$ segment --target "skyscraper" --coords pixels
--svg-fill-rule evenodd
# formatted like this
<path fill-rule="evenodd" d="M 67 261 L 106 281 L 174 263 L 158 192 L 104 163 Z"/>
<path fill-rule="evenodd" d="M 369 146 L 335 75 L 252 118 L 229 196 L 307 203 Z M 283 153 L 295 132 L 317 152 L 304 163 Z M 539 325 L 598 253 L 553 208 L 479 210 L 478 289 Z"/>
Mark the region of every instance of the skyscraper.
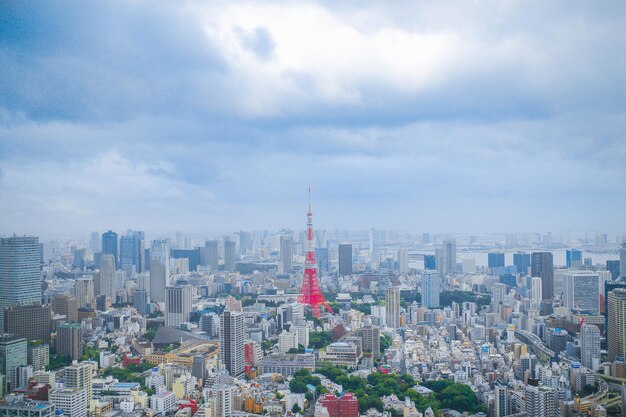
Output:
<path fill-rule="evenodd" d="M 78 305 L 77 301 L 75 297 L 65 294 L 61 294 L 54 297 L 51 304 L 52 310 L 55 314 L 64 315 L 68 322 L 78 322 Z"/>
<path fill-rule="evenodd" d="M 88 404 L 92 397 L 92 365 L 85 362 L 79 362 L 71 365 L 65 368 L 64 373 L 65 379 L 64 388 L 75 388 L 85 390 L 87 395 L 87 402 Z"/>
<path fill-rule="evenodd" d="M 389 327 L 396 328 L 400 327 L 400 289 L 397 287 L 389 287 L 386 291 L 386 322 Z"/>
<path fill-rule="evenodd" d="M 205 241 L 205 246 L 201 250 L 200 254 L 201 260 L 201 264 L 205 266 L 210 266 L 212 272 L 218 271 L 219 261 L 219 254 L 218 250 L 219 242 L 216 240 Z"/>
<path fill-rule="evenodd" d="M 5 332 L 31 340 L 40 340 L 46 342 L 50 342 L 51 330 L 51 310 L 49 305 L 42 305 L 38 302 L 36 303 L 22 306 L 18 305 L 5 309 L 4 314 L 4 326 Z"/>
<path fill-rule="evenodd" d="M 368 322 L 362 329 L 362 339 L 363 351 L 367 352 L 371 352 L 373 359 L 379 359 L 381 354 L 380 349 L 380 329 Z"/>
<path fill-rule="evenodd" d="M 220 351 L 221 359 L 231 376 L 238 376 L 242 374 L 244 370 L 244 326 L 243 313 L 225 310 L 221 317 L 220 330 Z"/>
<path fill-rule="evenodd" d="M 581 360 L 582 365 L 595 371 L 600 367 L 600 361 L 601 357 L 600 352 L 600 330 L 596 325 L 588 324 L 583 324 L 580 329 L 580 338 Z"/>
<path fill-rule="evenodd" d="M 189 284 L 181 285 L 167 287 L 166 290 L 165 326 L 170 327 L 178 327 L 183 323 L 189 321 L 189 315 L 192 311 L 193 297 L 193 286 Z"/>
<path fill-rule="evenodd" d="M 82 357 L 83 351 L 82 330 L 79 323 L 62 323 L 57 330 L 57 345 L 56 349 L 58 354 L 63 355 L 69 355 L 74 360 L 78 360 Z"/>
<path fill-rule="evenodd" d="M 564 306 L 570 308 L 571 310 L 594 314 L 599 314 L 600 310 L 599 281 L 599 277 L 598 273 L 586 271 L 570 270 L 564 274 L 565 288 L 563 300 Z"/>
<path fill-rule="evenodd" d="M 229 239 L 224 239 L 224 267 L 225 271 L 234 272 L 236 268 L 236 247 L 235 242 Z"/>
<path fill-rule="evenodd" d="M 398 267 L 400 275 L 407 274 L 409 271 L 408 258 L 408 250 L 406 249 L 399 249 L 397 252 Z"/>
<path fill-rule="evenodd" d="M 92 232 L 90 236 L 90 241 L 89 246 L 93 253 L 94 252 L 99 252 L 101 249 L 101 238 L 99 233 L 97 232 Z"/>
<path fill-rule="evenodd" d="M 145 269 L 145 236 L 143 231 L 129 231 L 128 233 L 120 238 L 120 250 L 119 252 L 120 268 L 131 272 L 142 273 Z"/>
<path fill-rule="evenodd" d="M 422 292 L 421 296 L 423 298 L 421 303 L 423 307 L 430 308 L 438 308 L 440 305 L 441 277 L 438 271 L 430 270 L 425 270 L 422 276 Z"/>
<path fill-rule="evenodd" d="M 143 315 L 147 315 L 148 295 L 146 289 L 136 289 L 133 295 L 133 305 L 137 310 L 139 314 Z"/>
<path fill-rule="evenodd" d="M 435 255 L 424 255 L 424 269 L 427 270 L 437 270 L 436 257 Z"/>
<path fill-rule="evenodd" d="M 626 278 L 626 241 L 625 241 L 621 243 L 620 252 L 620 276 Z"/>
<path fill-rule="evenodd" d="M 4 308 L 16 305 L 26 305 L 41 301 L 42 295 L 39 246 L 39 241 L 37 237 L 22 236 L 24 237 L 13 236 L 8 238 L 0 238 L 0 333 L 4 333 Z"/>
<path fill-rule="evenodd" d="M 517 272 L 523 275 L 528 275 L 528 269 L 531 265 L 530 254 L 519 252 L 514 254 L 513 255 L 513 264 L 517 267 Z"/>
<path fill-rule="evenodd" d="M 4 375 L 11 390 L 16 388 L 17 380 L 17 373 L 18 367 L 27 365 L 27 340 L 11 334 L 4 334 L 0 333 L 0 374 Z"/>
<path fill-rule="evenodd" d="M 504 417 L 510 414 L 510 395 L 508 385 L 500 380 L 497 380 L 494 384 L 494 397 L 495 401 L 494 408 L 494 417 Z"/>
<path fill-rule="evenodd" d="M 546 386 L 539 386 L 541 387 L 527 385 L 525 389 L 525 409 L 527 415 L 535 417 L 556 417 L 560 415 L 556 406 L 556 397 L 553 389 Z"/>
<path fill-rule="evenodd" d="M 606 263 L 606 270 L 610 272 L 611 274 L 611 279 L 614 280 L 620 277 L 620 261 L 618 260 L 607 260 Z"/>
<path fill-rule="evenodd" d="M 352 275 L 352 244 L 343 243 L 338 245 L 338 262 L 339 260 L 338 270 L 339 276 Z"/>
<path fill-rule="evenodd" d="M 318 267 L 319 274 L 325 273 L 329 271 L 329 255 L 328 248 L 321 248 L 317 247 L 319 248 L 315 248 L 315 255 Z"/>
<path fill-rule="evenodd" d="M 581 266 L 582 264 L 582 251 L 575 249 L 568 249 L 570 250 L 566 250 L 566 267 L 569 268 L 577 268 Z"/>
<path fill-rule="evenodd" d="M 536 277 L 542 277 L 542 294 L 543 300 L 547 300 L 551 301 L 553 298 L 553 278 L 554 274 L 553 261 L 553 255 L 549 252 L 533 252 L 531 256 L 531 276 Z"/>
<path fill-rule="evenodd" d="M 78 306 L 78 308 L 93 308 L 95 303 L 94 298 L 95 297 L 94 290 L 94 280 L 90 277 L 81 277 L 75 280 L 75 294 Z"/>
<path fill-rule="evenodd" d="M 541 277 L 532 277 L 531 280 L 531 300 L 536 303 L 539 304 L 543 300 L 542 295 L 542 281 Z"/>
<path fill-rule="evenodd" d="M 110 230 L 102 234 L 102 254 L 108 254 L 113 255 L 115 262 L 116 269 L 119 264 L 118 238 L 118 234 Z"/>
<path fill-rule="evenodd" d="M 280 258 L 283 265 L 283 273 L 291 273 L 293 268 L 293 237 L 286 235 L 280 235 Z"/>
<path fill-rule="evenodd" d="M 493 253 L 488 253 L 488 267 L 491 268 L 504 267 L 505 265 L 505 255 L 504 253 L 496 252 L 491 252 Z"/>
<path fill-rule="evenodd" d="M 608 337 L 608 357 L 609 361 L 613 361 L 619 357 L 626 357 L 626 289 L 622 288 L 618 288 L 608 292 L 608 328 L 607 333 Z"/>
<path fill-rule="evenodd" d="M 104 295 L 113 302 L 115 302 L 116 287 L 116 276 L 115 259 L 113 255 L 109 254 L 103 254 L 101 260 L 99 276 L 100 280 L 99 279 L 100 285 L 99 284 L 100 294 L 97 295 Z"/>
<path fill-rule="evenodd" d="M 165 288 L 169 285 L 170 275 L 170 251 L 168 243 L 166 240 L 154 240 L 151 250 L 150 275 L 150 299 L 154 302 L 165 302 Z"/>

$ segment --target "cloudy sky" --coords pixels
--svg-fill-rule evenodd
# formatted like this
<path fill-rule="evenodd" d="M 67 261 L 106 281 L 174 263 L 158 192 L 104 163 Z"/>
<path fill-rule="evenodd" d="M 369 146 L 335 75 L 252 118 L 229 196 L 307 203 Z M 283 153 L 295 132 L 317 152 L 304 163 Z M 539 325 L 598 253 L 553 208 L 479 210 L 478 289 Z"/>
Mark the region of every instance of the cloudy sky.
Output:
<path fill-rule="evenodd" d="M 306 188 L 311 183 L 317 226 L 359 229 L 371 227 L 446 232 L 578 230 L 626 231 L 626 6 L 624 2 L 467 1 L 429 2 L 239 2 L 199 1 L 21 2 L 0 0 L 0 233 L 52 233 L 131 228 L 155 232 L 179 230 L 204 232 L 305 226 Z"/>

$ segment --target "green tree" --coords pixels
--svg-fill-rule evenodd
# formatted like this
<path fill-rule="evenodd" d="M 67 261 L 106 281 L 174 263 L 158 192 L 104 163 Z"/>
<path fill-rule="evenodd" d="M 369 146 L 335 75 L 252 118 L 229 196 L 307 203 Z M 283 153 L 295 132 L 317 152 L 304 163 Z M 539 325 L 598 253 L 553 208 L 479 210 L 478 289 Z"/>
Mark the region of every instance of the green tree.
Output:
<path fill-rule="evenodd" d="M 301 410 L 298 404 L 296 403 L 295 403 L 292 408 L 291 410 L 293 414 L 298 413 L 301 411 Z"/>

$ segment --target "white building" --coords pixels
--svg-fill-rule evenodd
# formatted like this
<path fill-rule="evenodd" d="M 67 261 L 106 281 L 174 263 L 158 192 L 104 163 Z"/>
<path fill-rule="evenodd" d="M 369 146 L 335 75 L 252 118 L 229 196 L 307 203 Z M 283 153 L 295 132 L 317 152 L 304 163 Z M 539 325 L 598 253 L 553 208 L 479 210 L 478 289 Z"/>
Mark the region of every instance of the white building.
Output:
<path fill-rule="evenodd" d="M 57 411 L 63 410 L 63 417 L 87 417 L 89 408 L 88 406 L 87 393 L 86 389 L 70 388 L 66 388 L 62 389 L 57 389 L 51 392 L 48 399 L 54 404 Z"/>
<path fill-rule="evenodd" d="M 581 360 L 582 365 L 595 371 L 599 369 L 601 357 L 600 350 L 600 330 L 596 325 L 590 324 L 583 324 L 580 329 L 580 338 Z"/>
<path fill-rule="evenodd" d="M 298 349 L 298 335 L 296 332 L 288 331 L 290 332 L 284 331 L 279 334 L 279 353 L 287 353 L 291 349 Z"/>
<path fill-rule="evenodd" d="M 165 391 L 160 393 L 152 395 L 150 398 L 150 408 L 156 413 L 162 413 L 164 414 L 177 408 L 176 403 L 176 398 L 174 393 L 170 391 Z"/>

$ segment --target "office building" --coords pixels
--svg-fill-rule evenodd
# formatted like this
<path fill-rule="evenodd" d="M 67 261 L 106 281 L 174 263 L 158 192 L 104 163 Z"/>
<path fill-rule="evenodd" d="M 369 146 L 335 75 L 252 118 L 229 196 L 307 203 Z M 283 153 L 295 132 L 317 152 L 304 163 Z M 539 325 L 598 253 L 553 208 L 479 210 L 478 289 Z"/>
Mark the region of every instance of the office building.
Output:
<path fill-rule="evenodd" d="M 112 254 L 102 254 L 99 275 L 99 289 L 100 293 L 96 295 L 104 295 L 114 303 L 116 299 L 117 278 L 116 274 L 115 259 Z"/>
<path fill-rule="evenodd" d="M 95 298 L 94 287 L 94 281 L 92 277 L 81 277 L 75 280 L 75 295 L 77 303 L 78 308 L 95 308 L 95 303 L 94 296 Z"/>
<path fill-rule="evenodd" d="M 318 267 L 318 272 L 321 274 L 328 272 L 330 269 L 329 257 L 329 253 L 328 248 L 315 248 L 315 254 L 316 260 Z"/>
<path fill-rule="evenodd" d="M 43 306 L 38 302 L 33 304 L 21 306 L 17 305 L 9 308 L 4 311 L 4 328 L 6 332 L 30 340 L 37 340 L 49 343 L 51 336 L 51 311 L 50 306 L 46 305 Z"/>
<path fill-rule="evenodd" d="M 608 357 L 609 361 L 613 361 L 620 357 L 625 359 L 626 355 L 626 288 L 616 288 L 608 293 L 608 329 L 606 333 L 608 337 L 607 343 L 608 349 Z"/>
<path fill-rule="evenodd" d="M 57 330 L 56 350 L 59 355 L 69 355 L 74 360 L 80 360 L 83 353 L 83 345 L 81 324 L 77 323 L 62 323 Z"/>
<path fill-rule="evenodd" d="M 612 280 L 616 280 L 620 275 L 620 261 L 618 260 L 607 260 L 606 263 L 606 270 L 610 272 L 611 274 L 611 278 Z"/>
<path fill-rule="evenodd" d="M 377 360 L 381 356 L 380 345 L 380 328 L 371 324 L 366 324 L 362 329 L 362 343 L 364 352 L 370 352 L 373 359 Z"/>
<path fill-rule="evenodd" d="M 532 277 L 531 280 L 531 300 L 536 303 L 539 304 L 543 300 L 542 295 L 542 281 L 541 277 Z"/>
<path fill-rule="evenodd" d="M 436 257 L 435 255 L 424 255 L 424 269 L 427 270 L 437 270 Z"/>
<path fill-rule="evenodd" d="M 570 308 L 572 311 L 593 314 L 599 314 L 600 310 L 599 277 L 598 273 L 586 271 L 572 270 L 568 270 L 563 276 L 565 283 L 565 288 L 563 300 L 563 306 Z"/>
<path fill-rule="evenodd" d="M 531 264 L 531 258 L 530 254 L 519 252 L 514 254 L 513 255 L 513 264 L 516 266 L 517 272 L 523 275 L 528 275 L 528 269 Z"/>
<path fill-rule="evenodd" d="M 423 307 L 430 308 L 437 308 L 440 306 L 441 278 L 439 272 L 435 270 L 425 270 L 422 276 L 422 293 L 421 295 L 422 299 L 421 303 Z"/>
<path fill-rule="evenodd" d="M 38 371 L 43 370 L 49 365 L 49 346 L 47 343 L 37 342 L 28 342 L 27 347 L 27 361 L 28 365 L 31 365 L 34 371 Z"/>
<path fill-rule="evenodd" d="M 10 334 L 0 334 L 0 374 L 4 375 L 10 390 L 17 388 L 18 374 L 18 368 L 28 364 L 27 357 L 27 343 L 26 339 Z"/>
<path fill-rule="evenodd" d="M 41 302 L 42 294 L 40 263 L 40 245 L 37 237 L 23 236 L 14 236 L 6 238 L 0 238 L 0 333 L 4 333 L 4 309 L 16 305 L 24 305 Z"/>
<path fill-rule="evenodd" d="M 165 302 L 165 290 L 170 281 L 170 250 L 168 242 L 165 240 L 155 240 L 150 251 L 151 256 L 150 267 L 150 300 L 154 302 Z"/>
<path fill-rule="evenodd" d="M 189 321 L 189 315 L 192 311 L 194 290 L 191 284 L 166 287 L 165 316 L 165 327 L 179 327 L 181 324 Z"/>
<path fill-rule="evenodd" d="M 118 234 L 110 230 L 102 234 L 102 244 L 101 246 L 103 255 L 107 254 L 114 256 L 114 264 L 116 269 L 119 264 L 118 236 Z"/>
<path fill-rule="evenodd" d="M 77 269 L 81 271 L 85 270 L 86 262 L 86 249 L 76 249 L 72 252 L 73 256 L 72 263 L 72 268 Z"/>
<path fill-rule="evenodd" d="M 201 316 L 199 322 L 199 327 L 209 338 L 214 339 L 219 337 L 220 333 L 220 318 L 217 314 L 213 313 L 209 313 Z"/>
<path fill-rule="evenodd" d="M 0 405 L 0 417 L 57 417 L 56 410 L 54 404 L 47 402 L 27 400 L 19 400 L 5 403 Z"/>
<path fill-rule="evenodd" d="M 101 238 L 99 233 L 94 231 L 95 232 L 91 232 L 89 246 L 89 247 L 93 253 L 102 251 L 101 250 Z"/>
<path fill-rule="evenodd" d="M 62 410 L 63 412 L 62 417 L 88 417 L 89 413 L 89 403 L 87 397 L 87 391 L 83 389 L 71 388 L 64 388 L 62 389 L 56 389 L 51 392 L 49 396 L 49 400 L 55 406 L 57 411 Z"/>
<path fill-rule="evenodd" d="M 86 362 L 82 362 L 78 363 L 74 363 L 64 369 L 64 375 L 65 379 L 64 388 L 75 388 L 85 390 L 87 395 L 87 402 L 91 401 L 92 397 L 92 389 L 93 367 L 92 365 Z"/>
<path fill-rule="evenodd" d="M 78 322 L 78 304 L 76 298 L 72 296 L 65 294 L 60 294 L 53 298 L 51 305 L 54 314 L 61 315 L 65 316 L 68 322 Z"/>
<path fill-rule="evenodd" d="M 345 243 L 338 245 L 338 272 L 339 276 L 352 275 L 352 244 Z"/>
<path fill-rule="evenodd" d="M 554 274 L 553 263 L 553 255 L 549 252 L 533 252 L 531 256 L 531 277 L 541 277 L 542 281 L 542 294 L 543 300 L 551 301 L 553 298 L 553 278 Z"/>
<path fill-rule="evenodd" d="M 504 417 L 510 415 L 510 397 L 509 388 L 507 384 L 499 380 L 494 383 L 494 417 Z"/>
<path fill-rule="evenodd" d="M 621 245 L 619 253 L 620 261 L 620 276 L 626 278 L 626 241 L 623 241 Z"/>
<path fill-rule="evenodd" d="M 224 267 L 225 271 L 232 272 L 236 271 L 236 243 L 229 239 L 224 239 Z"/>
<path fill-rule="evenodd" d="M 293 266 L 293 237 L 286 235 L 280 235 L 280 260 L 283 266 L 283 272 L 287 274 L 292 272 Z"/>
<path fill-rule="evenodd" d="M 279 349 L 279 353 L 288 353 L 292 349 L 298 349 L 298 333 L 291 331 L 282 331 L 279 335 L 279 341 L 278 345 Z"/>
<path fill-rule="evenodd" d="M 595 371 L 599 369 L 601 356 L 600 353 L 600 330 L 596 325 L 590 324 L 583 324 L 580 329 L 580 353 L 582 365 Z"/>
<path fill-rule="evenodd" d="M 221 359 L 231 376 L 240 376 L 244 370 L 244 320 L 243 313 L 230 311 L 226 310 L 221 316 L 220 329 L 220 353 Z"/>
<path fill-rule="evenodd" d="M 504 303 L 506 294 L 507 292 L 507 288 L 505 284 L 501 283 L 495 283 L 492 287 L 492 301 L 491 299 L 492 307 L 492 312 L 496 313 L 500 313 L 502 307 Z"/>
<path fill-rule="evenodd" d="M 234 416 L 234 402 L 235 386 L 231 385 L 223 384 L 214 384 L 210 389 L 211 396 L 214 400 L 215 408 L 217 417 L 230 417 Z"/>
<path fill-rule="evenodd" d="M 121 237 L 119 243 L 120 243 L 119 258 L 120 264 L 119 268 L 126 271 L 130 275 L 143 272 L 145 269 L 145 234 L 141 231 L 129 231 L 127 234 Z"/>
<path fill-rule="evenodd" d="M 195 249 L 172 249 L 171 253 L 173 259 L 185 259 L 188 261 L 189 271 L 197 271 L 197 267 L 201 264 L 201 252 L 199 247 Z"/>
<path fill-rule="evenodd" d="M 505 254 L 503 253 L 499 253 L 491 252 L 493 253 L 488 253 L 488 268 L 493 268 L 504 267 L 505 265 Z"/>
<path fill-rule="evenodd" d="M 444 239 L 442 243 L 442 264 L 440 272 L 444 275 L 447 275 L 455 272 L 456 266 L 456 239 Z"/>
<path fill-rule="evenodd" d="M 359 352 L 359 348 L 355 343 L 335 342 L 327 346 L 326 349 L 319 352 L 319 358 L 321 362 L 327 362 L 337 366 L 357 367 L 360 357 Z"/>
<path fill-rule="evenodd" d="M 200 249 L 201 264 L 205 266 L 210 266 L 211 272 L 218 271 L 219 263 L 219 250 L 218 252 L 219 242 L 216 240 L 205 241 L 205 246 Z"/>
<path fill-rule="evenodd" d="M 582 251 L 574 249 L 568 249 L 570 250 L 566 250 L 566 267 L 569 268 L 575 269 L 579 267 L 583 264 L 582 253 Z"/>
<path fill-rule="evenodd" d="M 270 373 L 276 373 L 284 375 L 291 375 L 303 369 L 306 369 L 313 372 L 315 368 L 315 356 L 311 353 L 305 353 L 303 354 L 274 354 L 262 357 L 259 363 L 259 374 Z"/>
<path fill-rule="evenodd" d="M 148 311 L 147 309 L 148 303 L 148 295 L 146 289 L 139 289 L 134 291 L 133 296 L 133 304 L 139 314 L 146 315 Z"/>
<path fill-rule="evenodd" d="M 386 290 L 386 322 L 388 326 L 394 329 L 400 327 L 400 289 L 397 287 L 391 287 Z"/>
<path fill-rule="evenodd" d="M 170 391 L 163 391 L 150 396 L 150 409 L 159 415 L 166 415 L 170 414 L 177 409 L 176 401 L 176 397 L 174 393 Z"/>
<path fill-rule="evenodd" d="M 399 249 L 397 252 L 398 270 L 401 275 L 407 274 L 409 272 L 408 255 L 408 250 L 406 249 Z"/>

